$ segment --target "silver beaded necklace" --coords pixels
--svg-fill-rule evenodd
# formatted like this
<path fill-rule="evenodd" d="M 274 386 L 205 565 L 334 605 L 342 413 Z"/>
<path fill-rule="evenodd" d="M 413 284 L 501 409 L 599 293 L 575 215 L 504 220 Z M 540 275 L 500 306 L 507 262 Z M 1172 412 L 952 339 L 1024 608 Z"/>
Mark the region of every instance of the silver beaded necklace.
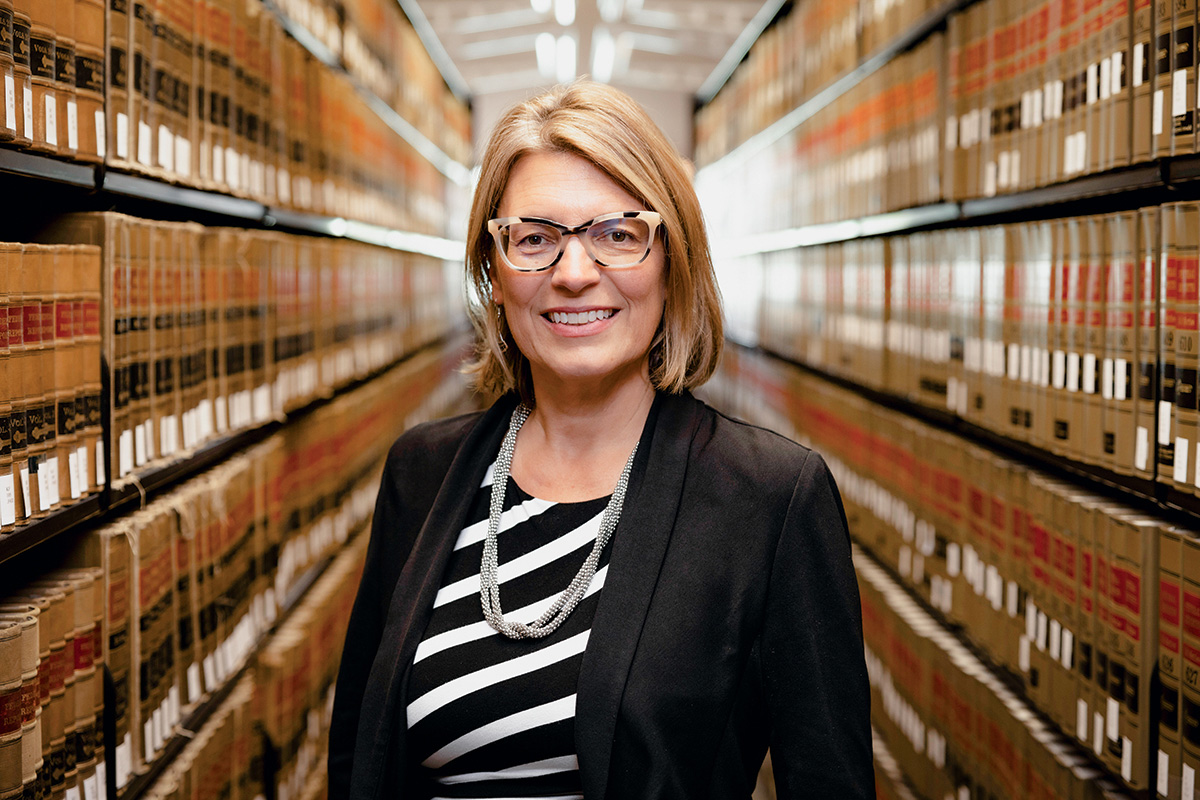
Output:
<path fill-rule="evenodd" d="M 550 634 L 569 616 L 585 595 L 595 574 L 602 551 L 611 538 L 620 517 L 637 448 L 636 444 L 626 463 L 603 515 L 599 531 L 592 550 L 571 582 L 547 611 L 531 623 L 511 622 L 505 619 L 500 604 L 498 577 L 498 531 L 517 435 L 531 411 L 523 402 L 513 411 L 509 429 L 502 443 L 494 468 L 488 525 L 481 565 L 481 601 L 484 617 L 492 628 L 510 638 L 517 639 L 541 638 Z"/>

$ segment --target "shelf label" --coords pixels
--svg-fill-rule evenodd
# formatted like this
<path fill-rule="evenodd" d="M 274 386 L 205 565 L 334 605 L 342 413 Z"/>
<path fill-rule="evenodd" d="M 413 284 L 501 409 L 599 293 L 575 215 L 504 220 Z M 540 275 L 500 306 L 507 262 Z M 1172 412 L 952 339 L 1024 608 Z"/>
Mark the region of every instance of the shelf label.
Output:
<path fill-rule="evenodd" d="M 129 159 L 129 120 L 127 115 L 121 112 L 117 112 L 116 119 L 116 152 L 118 159 Z"/>
<path fill-rule="evenodd" d="M 76 151 L 79 149 L 78 138 L 78 108 L 75 100 L 68 100 L 66 107 L 67 115 L 67 146 L 69 150 Z"/>
<path fill-rule="evenodd" d="M 5 127 L 9 130 L 15 132 L 17 119 L 16 105 L 15 81 L 12 74 L 5 74 L 4 78 L 5 98 Z"/>
<path fill-rule="evenodd" d="M 0 525 L 7 526 L 15 524 L 16 520 L 16 502 L 14 477 L 10 474 L 2 474 L 0 478 Z"/>
<path fill-rule="evenodd" d="M 1087 733 L 1089 713 L 1088 705 L 1084 699 L 1080 698 L 1077 701 L 1076 735 L 1078 739 L 1085 742 L 1087 741 Z"/>
<path fill-rule="evenodd" d="M 1176 437 L 1175 442 L 1175 450 L 1173 468 L 1173 480 L 1177 483 L 1186 483 L 1188 470 L 1187 469 L 1188 460 L 1189 440 L 1183 437 Z"/>
<path fill-rule="evenodd" d="M 96 110 L 94 116 L 94 122 L 96 134 L 97 150 L 96 154 L 102 158 L 106 157 L 106 123 L 105 112 L 102 110 Z"/>
<path fill-rule="evenodd" d="M 1163 133 L 1164 90 L 1160 89 L 1154 92 L 1152 104 L 1152 135 L 1160 137 Z"/>

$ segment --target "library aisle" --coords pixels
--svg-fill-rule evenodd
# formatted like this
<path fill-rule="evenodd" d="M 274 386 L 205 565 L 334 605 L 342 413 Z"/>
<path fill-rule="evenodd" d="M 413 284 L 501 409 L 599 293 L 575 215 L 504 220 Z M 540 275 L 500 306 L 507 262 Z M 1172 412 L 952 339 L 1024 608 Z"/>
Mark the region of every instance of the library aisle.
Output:
<path fill-rule="evenodd" d="M 1200 98 L 1195 0 L 343 0 L 0 0 L 0 635 L 0 800 L 316 800 L 327 796 L 325 757 L 334 683 L 387 447 L 411 425 L 481 407 L 460 369 L 473 344 L 462 298 L 466 227 L 480 146 L 505 108 L 543 88 L 587 74 L 638 99 L 693 165 L 725 304 L 727 344 L 720 371 L 699 393 L 717 408 L 810 445 L 824 455 L 843 494 L 861 595 L 878 797 L 909 800 L 1197 800 L 1200 738 Z M 753 797 L 775 798 L 769 757 Z"/>

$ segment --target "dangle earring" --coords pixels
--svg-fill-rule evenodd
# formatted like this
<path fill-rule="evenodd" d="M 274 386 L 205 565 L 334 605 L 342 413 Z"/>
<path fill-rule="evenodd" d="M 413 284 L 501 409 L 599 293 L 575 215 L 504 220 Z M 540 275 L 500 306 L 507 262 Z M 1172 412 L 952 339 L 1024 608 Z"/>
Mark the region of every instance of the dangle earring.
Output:
<path fill-rule="evenodd" d="M 501 352 L 507 352 L 508 346 L 504 333 L 504 329 L 503 306 L 499 304 L 496 307 L 497 337 Z"/>

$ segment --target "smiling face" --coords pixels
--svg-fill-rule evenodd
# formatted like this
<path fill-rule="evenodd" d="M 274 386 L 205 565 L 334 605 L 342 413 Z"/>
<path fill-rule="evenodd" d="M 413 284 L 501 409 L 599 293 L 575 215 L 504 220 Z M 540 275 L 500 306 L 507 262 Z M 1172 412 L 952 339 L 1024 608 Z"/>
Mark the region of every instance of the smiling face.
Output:
<path fill-rule="evenodd" d="M 570 236 L 559 263 L 545 271 L 521 273 L 507 267 L 494 251 L 490 271 L 493 300 L 503 308 L 513 339 L 530 364 L 531 375 L 539 397 L 547 391 L 599 390 L 607 393 L 638 382 L 649 386 L 649 350 L 664 311 L 666 271 L 662 242 L 656 240 L 648 257 L 638 266 L 618 269 L 601 268 L 589 257 L 577 236 Z M 522 157 L 513 167 L 498 209 L 497 217 L 539 217 L 574 227 L 606 213 L 648 210 L 591 162 L 567 153 L 536 153 Z"/>

